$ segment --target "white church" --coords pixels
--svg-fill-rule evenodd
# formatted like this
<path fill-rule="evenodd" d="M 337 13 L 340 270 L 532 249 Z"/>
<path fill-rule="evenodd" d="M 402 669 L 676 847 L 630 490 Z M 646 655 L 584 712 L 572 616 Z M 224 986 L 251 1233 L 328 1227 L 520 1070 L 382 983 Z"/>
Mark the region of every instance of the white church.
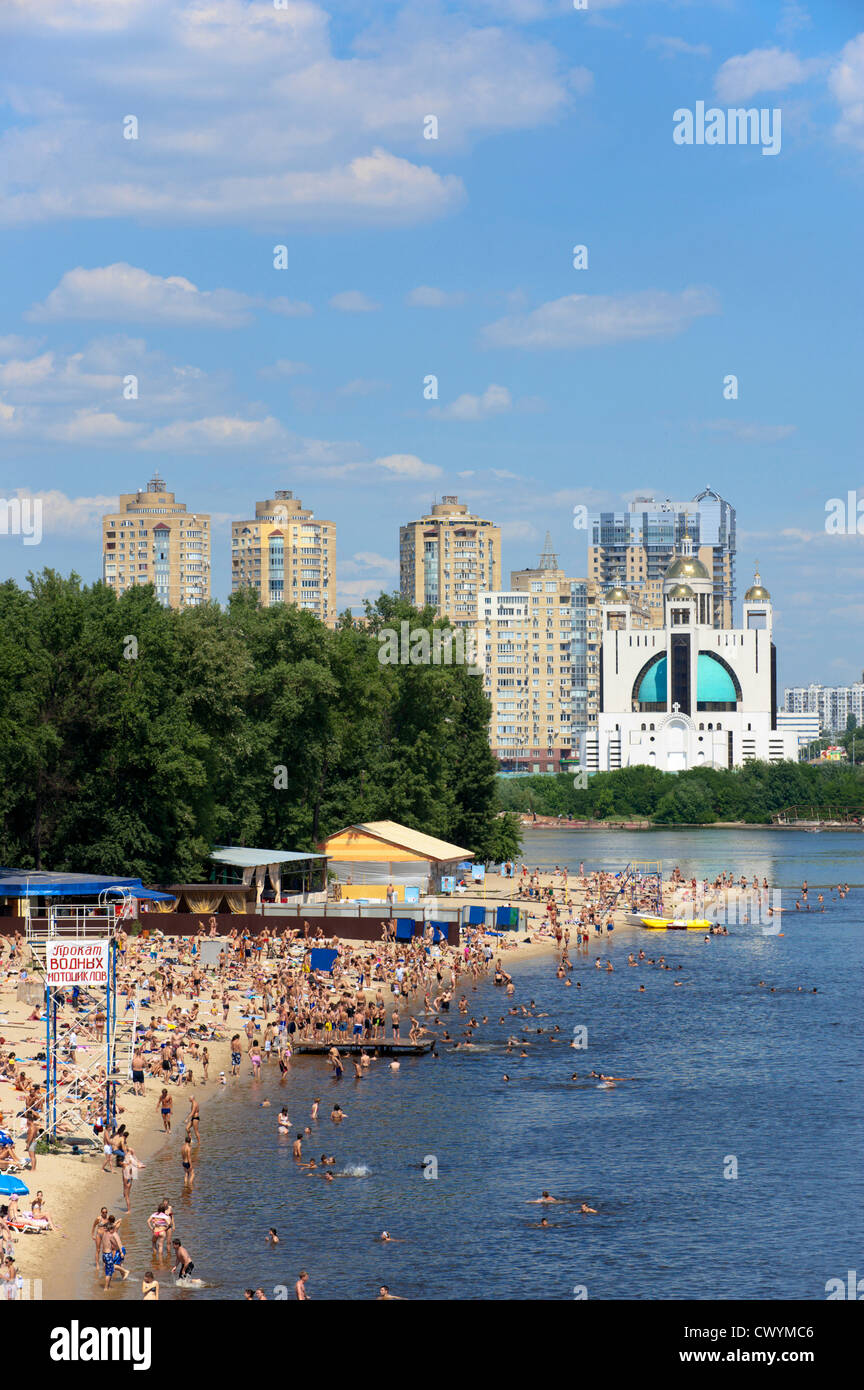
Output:
<path fill-rule="evenodd" d="M 649 765 L 671 772 L 702 766 L 728 768 L 756 759 L 772 762 L 798 759 L 798 739 L 795 731 L 777 729 L 776 669 L 771 598 L 757 574 L 743 601 L 743 627 L 726 629 L 713 627 L 713 580 L 694 552 L 688 536 L 664 576 L 664 627 L 643 629 L 634 623 L 627 591 L 611 588 L 601 600 L 602 634 L 598 727 L 585 735 L 585 764 L 588 770 L 606 771 L 633 765 Z"/>

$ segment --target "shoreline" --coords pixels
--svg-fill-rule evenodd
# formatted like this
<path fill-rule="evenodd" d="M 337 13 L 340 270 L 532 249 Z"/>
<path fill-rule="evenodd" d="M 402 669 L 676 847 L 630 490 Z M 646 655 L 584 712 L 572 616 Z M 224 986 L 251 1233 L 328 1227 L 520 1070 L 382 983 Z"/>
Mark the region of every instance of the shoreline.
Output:
<path fill-rule="evenodd" d="M 53 1301 L 75 1298 L 97 1301 L 106 1297 L 101 1287 L 101 1269 L 97 1272 L 89 1239 L 92 1223 L 102 1205 L 121 1219 L 121 1238 L 126 1244 L 126 1233 L 134 1222 L 136 1250 L 134 1277 L 138 1275 L 140 1252 L 147 1249 L 146 1234 L 142 1245 L 140 1222 L 146 1219 L 136 1205 L 136 1184 L 132 1188 L 132 1215 L 125 1213 L 119 1170 L 101 1171 L 105 1159 L 101 1152 L 90 1157 L 38 1155 L 35 1176 L 25 1169 L 21 1175 L 34 1196 L 37 1188 L 43 1189 L 47 1210 L 64 1235 L 19 1235 L 15 1256 L 25 1281 L 41 1280 L 40 1298 Z M 209 1083 L 201 1082 L 200 1063 L 193 1062 L 194 1084 L 167 1084 L 175 1104 L 170 1135 L 163 1131 L 157 1103 L 163 1080 L 147 1073 L 144 1098 L 130 1094 L 131 1082 L 123 1082 L 118 1092 L 118 1118 L 129 1127 L 134 1153 L 146 1166 L 171 1142 L 182 1143 L 188 1098 L 196 1096 L 205 1125 L 212 1087 L 220 1091 L 219 1072 L 230 1073 L 230 1035 L 243 1029 L 243 1019 L 230 1017 L 223 1030 L 220 1010 L 211 1020 L 227 1036 L 207 1043 L 211 1058 Z M 466 905 L 508 901 L 527 911 L 527 931 L 487 939 L 493 950 L 487 973 L 491 974 L 499 954 L 504 969 L 516 978 L 520 963 L 555 954 L 558 946 L 550 930 L 543 901 L 517 897 L 520 878 L 507 879 L 491 872 L 487 877 L 485 894 L 467 892 L 459 901 Z M 626 907 L 612 912 L 616 936 L 620 932 L 628 942 L 643 929 L 624 919 Z M 577 917 L 591 889 L 572 876 L 569 891 Z M 606 952 L 613 943 L 606 934 L 591 933 L 589 947 Z M 209 1011 L 209 992 L 216 976 L 206 971 L 200 1004 Z M 14 1013 L 28 1015 L 31 1006 L 15 1001 L 8 1006 L 10 1025 Z M 561 885 L 550 871 L 537 875 L 541 888 Z M 177 992 L 172 1002 L 186 1009 L 194 1002 L 190 996 Z M 408 1012 L 417 1008 L 417 993 L 403 1001 Z M 26 1022 L 23 1031 L 39 1033 L 40 1024 Z M 143 1012 L 161 1013 L 165 1005 L 154 1005 Z M 362 949 L 374 950 L 380 943 L 363 943 Z M 346 942 L 350 950 L 361 946 L 360 942 Z M 246 1079 L 245 1041 L 242 1077 Z M 38 1035 L 29 1050 L 38 1051 Z M 664 909 L 669 889 L 664 883 Z M 140 961 L 146 970 L 159 968 Z M 366 985 L 367 996 L 377 988 Z M 165 1278 L 164 1264 L 158 1277 Z"/>
<path fill-rule="evenodd" d="M 132 1184 L 132 1214 L 125 1212 L 119 1168 L 102 1171 L 105 1159 L 101 1149 L 91 1155 L 38 1154 L 36 1172 L 26 1167 L 19 1173 L 33 1197 L 41 1188 L 45 1205 L 57 1231 L 37 1234 L 18 1233 L 14 1256 L 25 1283 L 23 1297 L 50 1301 L 111 1299 L 101 1288 L 101 1270 L 95 1265 L 90 1237 L 91 1226 L 101 1206 L 120 1219 L 120 1232 L 123 1243 L 131 1222 L 142 1219 Z M 185 1132 L 186 1103 L 193 1094 L 199 1102 L 203 1123 L 212 1089 L 220 1090 L 219 1072 L 230 1073 L 230 1034 L 242 1031 L 242 1020 L 228 1018 L 225 1038 L 208 1042 L 210 1081 L 202 1082 L 199 1063 L 193 1063 L 194 1084 L 166 1083 L 175 1105 L 170 1134 L 163 1131 L 157 1104 L 163 1081 L 147 1073 L 144 1097 L 131 1094 L 131 1080 L 118 1086 L 117 1118 L 129 1128 L 134 1153 L 145 1167 L 172 1142 L 180 1143 Z M 38 1035 L 42 1024 L 27 1020 L 32 1006 L 18 1001 L 8 978 L 0 990 L 0 1033 L 24 1032 L 13 1042 L 25 1066 L 45 1042 Z M 554 938 L 543 937 L 529 944 L 515 938 L 500 953 L 507 964 L 545 954 L 555 947 Z M 17 1100 L 9 1083 L 2 1083 L 0 1106 L 9 1116 L 17 1111 Z M 188 1009 L 194 1001 L 187 994 L 176 993 L 172 1002 Z M 378 942 L 362 943 L 346 942 L 350 948 L 378 946 Z M 406 1007 L 416 1007 L 416 994 L 405 1001 Z M 160 1266 L 160 1278 L 165 1279 L 165 1266 Z M 151 1009 L 156 1014 L 164 1008 L 162 1004 Z M 27 1042 L 31 1029 L 37 1035 Z M 27 1198 L 19 1205 L 27 1210 Z M 207 986 L 213 982 L 208 972 Z"/>

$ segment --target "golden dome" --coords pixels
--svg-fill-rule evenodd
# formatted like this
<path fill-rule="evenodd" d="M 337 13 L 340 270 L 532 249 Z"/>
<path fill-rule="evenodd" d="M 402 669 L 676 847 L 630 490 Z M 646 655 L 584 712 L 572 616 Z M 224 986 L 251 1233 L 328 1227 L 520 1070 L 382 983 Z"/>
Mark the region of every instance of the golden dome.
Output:
<path fill-rule="evenodd" d="M 668 592 L 668 598 L 675 600 L 690 600 L 694 598 L 693 590 L 687 584 L 677 584 Z"/>
<path fill-rule="evenodd" d="M 746 592 L 744 598 L 744 602 L 771 602 L 771 597 L 769 591 L 762 586 L 760 575 L 757 568 L 754 574 L 754 583 Z"/>
<path fill-rule="evenodd" d="M 613 603 L 617 604 L 624 603 L 626 604 L 630 602 L 627 592 L 621 586 L 616 586 L 609 589 L 603 596 L 603 602 L 608 604 Z"/>
<path fill-rule="evenodd" d="M 673 559 L 666 572 L 665 579 L 699 580 L 710 579 L 710 576 L 706 568 L 698 558 L 694 556 L 681 555 Z"/>

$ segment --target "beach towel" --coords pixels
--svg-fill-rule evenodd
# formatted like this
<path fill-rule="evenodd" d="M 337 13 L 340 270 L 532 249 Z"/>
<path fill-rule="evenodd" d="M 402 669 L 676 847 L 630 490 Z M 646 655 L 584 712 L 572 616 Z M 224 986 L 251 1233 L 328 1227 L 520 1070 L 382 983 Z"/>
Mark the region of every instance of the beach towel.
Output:
<path fill-rule="evenodd" d="M 310 970 L 332 973 L 333 966 L 338 954 L 337 950 L 325 948 L 312 948 L 310 952 Z"/>

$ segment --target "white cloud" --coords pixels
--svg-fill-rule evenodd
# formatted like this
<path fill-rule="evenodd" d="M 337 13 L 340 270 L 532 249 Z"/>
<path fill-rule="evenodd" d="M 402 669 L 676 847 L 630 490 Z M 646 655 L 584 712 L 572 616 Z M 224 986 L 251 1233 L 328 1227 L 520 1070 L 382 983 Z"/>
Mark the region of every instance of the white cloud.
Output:
<path fill-rule="evenodd" d="M 31 320 L 91 319 L 182 324 L 212 327 L 233 327 L 250 322 L 249 306 L 252 302 L 247 296 L 227 290 L 203 291 L 183 276 L 162 277 L 122 262 L 90 269 L 80 267 L 67 271 L 43 303 L 34 305 L 27 316 Z"/>
<path fill-rule="evenodd" d="M 80 408 L 68 419 L 47 427 L 46 438 L 55 442 L 74 445 L 114 444 L 121 441 L 134 439 L 139 432 L 139 426 L 127 420 L 122 420 L 115 412 L 105 412 L 92 408 Z"/>
<path fill-rule="evenodd" d="M 267 306 L 271 312 L 287 317 L 303 317 L 311 315 L 314 311 L 311 305 L 303 301 L 293 301 L 289 298 L 280 296 L 267 301 Z"/>
<path fill-rule="evenodd" d="M 526 521 L 503 521 L 501 525 L 502 538 L 509 541 L 532 540 L 539 539 L 540 532 L 534 524 Z"/>
<path fill-rule="evenodd" d="M 176 450 L 182 452 L 198 452 L 215 448 L 220 449 L 255 448 L 272 444 L 283 436 L 284 430 L 279 421 L 270 416 L 260 421 L 222 415 L 187 421 L 177 421 L 155 430 L 140 442 L 139 447 L 148 450 Z"/>
<path fill-rule="evenodd" d="M 380 23 L 373 10 L 370 28 L 356 36 L 346 53 L 331 40 L 329 14 L 312 0 L 287 0 L 285 8 L 242 0 L 104 0 L 7 0 L 0 8 L 0 30 L 27 33 L 16 84 L 4 92 L 23 119 L 0 136 L 0 216 L 7 225 L 70 218 L 138 217 L 149 222 L 231 222 L 268 227 L 341 218 L 368 224 L 407 224 L 442 215 L 459 205 L 464 195 L 462 180 L 441 169 L 441 160 L 487 134 L 535 128 L 558 117 L 589 77 L 566 73 L 553 46 L 501 23 L 499 10 L 482 19 L 411 5 Z M 441 141 L 433 151 L 423 138 L 423 120 L 430 111 L 438 117 Z M 122 121 L 128 113 L 138 116 L 139 139 L 123 139 Z"/>
<path fill-rule="evenodd" d="M 17 25 L 30 29 L 38 25 L 46 28 L 63 32 L 76 31 L 103 31 L 123 30 L 140 12 L 139 0 L 62 0 L 62 4 L 55 0 L 5 0 L 7 22 L 13 29 Z"/>
<path fill-rule="evenodd" d="M 448 406 L 436 409 L 434 413 L 443 419 L 466 421 L 479 421 L 494 415 L 510 411 L 513 405 L 510 393 L 506 387 L 490 384 L 481 395 L 463 394 Z"/>
<path fill-rule="evenodd" d="M 101 517 L 107 511 L 116 510 L 118 497 L 104 495 L 71 497 L 59 490 L 47 490 L 33 491 L 19 487 L 13 494 L 21 499 L 30 498 L 41 500 L 43 512 L 43 529 L 46 533 L 63 534 L 79 537 L 82 532 L 98 530 L 101 524 Z"/>
<path fill-rule="evenodd" d="M 429 286 L 419 286 L 412 290 L 406 295 L 405 302 L 409 307 L 428 308 L 441 308 L 458 306 L 464 302 L 465 296 L 462 292 L 449 292 Z"/>
<path fill-rule="evenodd" d="M 864 32 L 848 42 L 829 75 L 829 88 L 840 108 L 840 119 L 834 128 L 836 139 L 864 150 Z"/>
<path fill-rule="evenodd" d="M 337 462 L 305 468 L 300 467 L 295 470 L 300 476 L 350 481 L 355 479 L 364 485 L 371 481 L 411 481 L 433 479 L 441 476 L 443 470 L 436 465 L 428 464 L 415 455 L 407 454 L 395 454 L 379 457 L 369 462 Z"/>
<path fill-rule="evenodd" d="M 380 306 L 369 298 L 361 291 L 347 290 L 333 295 L 329 301 L 330 307 L 343 312 L 360 313 L 370 312 L 378 310 Z"/>
<path fill-rule="evenodd" d="M 273 364 L 259 369 L 259 376 L 271 379 L 277 379 L 290 377 L 309 371 L 308 364 L 287 359 L 279 359 Z"/>
<path fill-rule="evenodd" d="M 779 442 L 789 437 L 796 432 L 797 427 L 793 425 L 770 425 L 752 422 L 725 420 L 707 421 L 704 428 L 710 431 L 728 434 L 743 443 L 770 444 Z"/>
<path fill-rule="evenodd" d="M 38 344 L 38 340 L 33 338 L 26 338 L 19 335 L 11 334 L 0 337 L 0 359 L 19 353 L 24 354 L 34 351 Z"/>
<path fill-rule="evenodd" d="M 723 63 L 715 76 L 714 86 L 718 99 L 729 102 L 747 100 L 758 93 L 779 91 L 806 81 L 819 64 L 803 61 L 794 53 L 774 47 L 754 50 L 746 54 L 734 56 Z"/>
<path fill-rule="evenodd" d="M 338 566 L 340 575 L 368 575 L 373 571 L 376 575 L 393 577 L 399 573 L 399 560 L 392 557 L 385 557 L 375 552 L 358 552 L 349 560 L 340 562 Z"/>
<path fill-rule="evenodd" d="M 582 348 L 615 343 L 673 336 L 685 330 L 696 318 L 720 312 L 714 292 L 705 289 L 691 288 L 678 293 L 648 291 L 618 295 L 572 295 L 546 303 L 532 311 L 503 318 L 483 328 L 483 338 L 488 347 L 557 348 Z"/>
<path fill-rule="evenodd" d="M 711 50 L 708 44 L 694 44 L 675 36 L 654 36 L 648 39 L 648 46 L 659 49 L 664 55 L 670 57 L 679 55 L 705 57 L 710 56 Z"/>

